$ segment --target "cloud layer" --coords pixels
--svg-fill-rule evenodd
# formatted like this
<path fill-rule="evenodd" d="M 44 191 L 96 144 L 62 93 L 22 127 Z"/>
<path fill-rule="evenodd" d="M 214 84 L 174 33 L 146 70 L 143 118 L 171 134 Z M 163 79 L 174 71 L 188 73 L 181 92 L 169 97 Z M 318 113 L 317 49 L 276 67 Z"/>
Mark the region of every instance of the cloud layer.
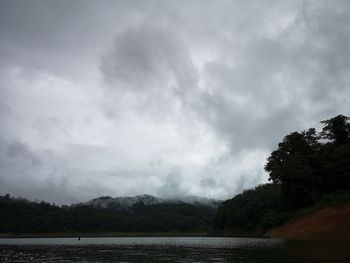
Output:
<path fill-rule="evenodd" d="M 347 47 L 350 40 L 350 5 L 349 1 L 200 1 L 51 1 L 5 1 L 0 3 L 0 194 L 8 193 L 34 199 L 42 199 L 59 203 L 77 202 L 103 195 L 122 196 L 148 193 L 161 196 L 196 195 L 218 198 L 230 197 L 244 189 L 267 181 L 267 176 L 263 170 L 265 160 L 281 139 L 289 132 L 318 126 L 318 121 L 340 114 L 350 115 L 350 52 Z"/>

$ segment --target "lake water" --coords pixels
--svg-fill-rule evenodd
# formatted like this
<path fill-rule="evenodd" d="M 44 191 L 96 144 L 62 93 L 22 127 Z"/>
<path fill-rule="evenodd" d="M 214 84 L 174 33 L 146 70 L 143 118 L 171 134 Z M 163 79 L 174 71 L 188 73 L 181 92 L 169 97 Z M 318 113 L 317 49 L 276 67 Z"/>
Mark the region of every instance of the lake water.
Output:
<path fill-rule="evenodd" d="M 81 238 L 80 242 L 77 238 L 0 238 L 0 262 L 83 262 L 88 263 L 99 262 L 214 262 L 257 263 L 300 263 L 304 262 L 331 263 L 350 263 L 350 247 L 348 242 L 321 242 L 287 241 L 276 239 L 248 238 L 225 238 L 203 237 L 139 237 L 129 238 L 119 237 L 117 238 Z"/>

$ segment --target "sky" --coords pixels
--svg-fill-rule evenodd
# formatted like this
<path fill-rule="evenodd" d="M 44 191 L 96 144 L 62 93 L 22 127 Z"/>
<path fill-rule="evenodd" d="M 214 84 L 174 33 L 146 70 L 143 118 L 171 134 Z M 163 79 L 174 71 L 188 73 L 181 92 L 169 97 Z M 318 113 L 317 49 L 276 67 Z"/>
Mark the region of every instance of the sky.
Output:
<path fill-rule="evenodd" d="M 265 160 L 286 134 L 314 127 L 320 128 L 319 121 L 350 112 L 350 0 L 291 0 L 282 1 L 268 0 L 197 0 L 97 1 L 84 0 L 68 1 L 32 0 L 28 1 L 0 0 L 0 193 L 63 204 L 85 201 L 100 196 L 128 196 L 148 194 L 164 197 L 191 195 L 222 199 L 230 198 L 243 190 L 268 181 L 268 176 L 264 171 Z"/>

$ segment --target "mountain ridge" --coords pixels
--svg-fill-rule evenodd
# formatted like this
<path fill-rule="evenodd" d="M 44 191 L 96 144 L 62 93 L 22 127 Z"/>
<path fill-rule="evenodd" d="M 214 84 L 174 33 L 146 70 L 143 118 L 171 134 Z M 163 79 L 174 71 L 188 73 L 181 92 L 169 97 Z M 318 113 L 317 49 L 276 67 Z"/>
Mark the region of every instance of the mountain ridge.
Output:
<path fill-rule="evenodd" d="M 127 209 L 138 203 L 142 203 L 146 206 L 160 204 L 179 204 L 183 203 L 185 204 L 210 206 L 211 207 L 216 208 L 223 202 L 220 200 L 189 195 L 189 196 L 167 198 L 155 196 L 147 194 L 142 195 L 130 196 L 121 196 L 117 197 L 105 196 L 98 197 L 85 202 L 73 204 L 79 206 L 84 205 L 101 208 L 107 208 L 119 206 L 121 208 Z"/>

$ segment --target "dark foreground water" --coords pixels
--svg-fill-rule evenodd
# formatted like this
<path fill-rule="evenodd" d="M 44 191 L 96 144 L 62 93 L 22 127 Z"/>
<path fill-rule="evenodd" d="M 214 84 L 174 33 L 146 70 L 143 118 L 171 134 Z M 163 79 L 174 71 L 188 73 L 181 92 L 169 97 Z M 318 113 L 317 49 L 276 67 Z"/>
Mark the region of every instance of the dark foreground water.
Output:
<path fill-rule="evenodd" d="M 309 262 L 350 263 L 350 244 L 345 242 L 318 242 L 286 241 L 274 239 L 240 238 L 211 238 L 201 237 L 195 238 L 175 237 L 171 238 L 163 237 L 136 237 L 134 238 L 82 238 L 79 242 L 78 238 L 32 238 L 0 239 L 0 262 L 83 262 L 87 263 L 96 262 L 210 262 L 265 263 L 296 263 Z"/>

